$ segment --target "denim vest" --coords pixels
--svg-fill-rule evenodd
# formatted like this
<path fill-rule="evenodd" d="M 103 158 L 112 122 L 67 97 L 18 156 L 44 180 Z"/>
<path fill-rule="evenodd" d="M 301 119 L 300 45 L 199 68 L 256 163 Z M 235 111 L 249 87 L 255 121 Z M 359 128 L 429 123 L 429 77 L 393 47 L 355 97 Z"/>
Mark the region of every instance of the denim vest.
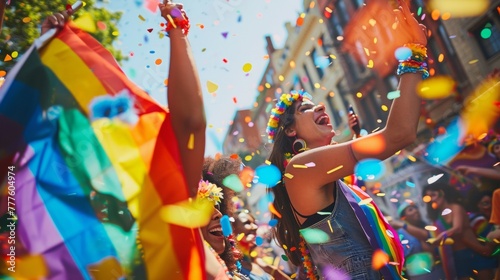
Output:
<path fill-rule="evenodd" d="M 373 249 L 368 240 L 344 194 L 341 190 L 342 185 L 337 183 L 334 208 L 329 216 L 307 228 L 308 229 L 319 229 L 329 235 L 329 240 L 324 243 L 307 245 L 313 261 L 320 273 L 328 277 L 328 279 L 353 279 L 357 280 L 366 279 L 381 279 L 380 273 L 372 269 L 372 261 Z M 340 274 L 345 276 L 344 278 Z"/>

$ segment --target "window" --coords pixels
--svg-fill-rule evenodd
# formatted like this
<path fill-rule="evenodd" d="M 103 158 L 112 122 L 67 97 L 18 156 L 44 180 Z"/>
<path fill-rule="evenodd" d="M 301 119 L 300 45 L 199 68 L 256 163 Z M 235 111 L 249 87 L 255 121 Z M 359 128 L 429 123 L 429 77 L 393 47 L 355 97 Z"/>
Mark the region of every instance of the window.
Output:
<path fill-rule="evenodd" d="M 474 35 L 486 59 L 491 58 L 499 53 L 500 53 L 500 32 L 499 27 L 495 24 L 493 20 L 489 19 L 482 24 L 477 28 L 471 31 Z"/>
<path fill-rule="evenodd" d="M 349 15 L 349 13 L 345 5 L 344 1 L 337 1 L 335 5 L 336 9 L 335 8 L 335 13 L 339 18 L 340 23 L 343 28 L 348 22 L 350 18 Z"/>
<path fill-rule="evenodd" d="M 342 25 L 341 25 L 339 20 L 336 14 L 332 13 L 331 18 L 330 16 L 330 21 L 332 28 L 334 37 L 341 36 L 344 34 Z"/>
<path fill-rule="evenodd" d="M 336 108 L 335 109 L 334 101 L 334 97 L 329 95 L 328 95 L 326 99 L 327 103 L 331 113 L 330 115 L 333 117 L 333 120 L 331 120 L 335 123 L 331 123 L 335 126 L 333 127 L 338 126 L 342 123 L 342 119 L 339 113 L 341 112 Z"/>
<path fill-rule="evenodd" d="M 316 49 L 315 48 L 311 51 L 311 55 L 310 56 L 317 71 L 319 78 L 322 79 L 324 75 L 324 70 L 322 70 L 329 66 L 328 65 L 329 61 L 324 57 L 319 56 L 317 53 Z"/>
<path fill-rule="evenodd" d="M 273 68 L 269 68 L 266 74 L 266 82 L 272 85 L 273 84 L 274 84 L 273 80 L 274 70 Z"/>

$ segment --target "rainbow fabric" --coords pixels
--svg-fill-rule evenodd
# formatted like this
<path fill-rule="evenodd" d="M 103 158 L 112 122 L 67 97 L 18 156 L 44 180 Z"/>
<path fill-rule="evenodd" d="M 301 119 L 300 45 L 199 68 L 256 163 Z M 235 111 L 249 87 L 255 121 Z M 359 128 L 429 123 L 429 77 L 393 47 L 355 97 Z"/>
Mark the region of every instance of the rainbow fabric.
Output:
<path fill-rule="evenodd" d="M 404 252 L 397 233 L 387 222 L 379 209 L 368 194 L 362 191 L 359 187 L 352 185 L 348 186 L 341 181 L 338 181 L 340 186 L 350 205 L 357 217 L 374 251 L 380 249 L 389 256 L 389 264 L 384 265 L 380 270 L 385 279 L 404 279 L 401 275 L 404 262 Z"/>
<path fill-rule="evenodd" d="M 205 279 L 203 245 L 199 231 L 163 222 L 159 213 L 161 207 L 183 201 L 189 197 L 176 140 L 167 110 L 127 79 L 110 53 L 89 35 L 71 26 L 66 26 L 40 51 L 33 45 L 10 73 L 0 91 L 0 152 L 1 176 L 5 176 L 8 166 L 15 166 L 15 207 L 18 219 L 16 229 L 18 262 L 25 256 L 43 256 L 49 279 L 115 279 L 121 275 L 136 279 Z M 89 105 L 95 97 L 115 95 L 124 90 L 129 91 L 138 120 L 135 126 L 109 118 L 90 119 Z"/>
<path fill-rule="evenodd" d="M 440 257 L 441 264 L 445 273 L 446 279 L 457 279 L 453 255 L 453 249 L 451 245 L 440 244 L 437 248 L 438 248 L 439 257 Z M 437 220 L 433 223 L 437 230 L 429 232 L 431 237 L 435 238 L 441 233 L 449 229 L 451 227 L 446 222 L 442 216 L 440 215 Z"/>

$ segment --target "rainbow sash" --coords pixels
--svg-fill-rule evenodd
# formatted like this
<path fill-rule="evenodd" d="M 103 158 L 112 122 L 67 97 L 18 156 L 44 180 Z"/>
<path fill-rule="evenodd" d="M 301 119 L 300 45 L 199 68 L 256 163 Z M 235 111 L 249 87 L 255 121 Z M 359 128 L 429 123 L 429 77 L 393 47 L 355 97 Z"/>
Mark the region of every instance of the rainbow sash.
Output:
<path fill-rule="evenodd" d="M 25 249 L 22 256 L 18 248 L 18 262 L 25 256 L 41 256 L 48 271 L 44 276 L 50 279 L 108 279 L 122 277 L 141 279 L 205 279 L 203 245 L 199 231 L 166 223 L 161 220 L 159 213 L 161 207 L 183 201 L 189 197 L 176 140 L 167 110 L 129 80 L 108 51 L 89 35 L 71 26 L 66 26 L 40 51 L 33 45 L 8 75 L 5 83 L 0 89 L 0 153 L 1 177 L 6 175 L 8 166 L 15 166 L 15 209 L 17 216 L 16 237 Z M 124 90 L 128 91 L 133 101 L 133 106 L 138 118 L 137 123 L 133 125 L 107 118 L 90 119 L 89 103 L 97 96 L 113 96 Z"/>
<path fill-rule="evenodd" d="M 358 187 L 354 185 L 347 186 L 344 182 L 338 181 L 341 190 L 346 197 L 358 220 L 369 242 L 374 250 L 380 249 L 388 255 L 390 264 L 385 265 L 379 270 L 386 279 L 403 279 L 401 275 L 404 262 L 404 254 L 402 246 L 397 233 L 386 221 L 381 212 L 369 195 L 364 192 Z"/>

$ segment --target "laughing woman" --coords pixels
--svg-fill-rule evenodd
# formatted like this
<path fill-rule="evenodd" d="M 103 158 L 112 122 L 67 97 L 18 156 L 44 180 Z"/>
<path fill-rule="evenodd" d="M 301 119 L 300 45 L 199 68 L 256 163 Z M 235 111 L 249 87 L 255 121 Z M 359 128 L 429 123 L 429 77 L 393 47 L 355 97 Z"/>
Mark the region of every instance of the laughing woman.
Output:
<path fill-rule="evenodd" d="M 294 92 L 282 95 L 271 115 L 267 130 L 270 141 L 274 143 L 269 160 L 281 170 L 283 178 L 272 190 L 275 196 L 274 206 L 280 215 L 272 214 L 279 222 L 273 231 L 278 242 L 286 251 L 287 256 L 296 266 L 301 266 L 299 278 L 318 279 L 322 274 L 339 273 L 350 279 L 400 279 L 403 262 L 403 252 L 397 233 L 389 226 L 369 196 L 358 188 L 345 185 L 340 179 L 353 173 L 356 164 L 361 160 L 371 158 L 382 160 L 389 157 L 415 140 L 420 108 L 420 100 L 416 93 L 416 85 L 428 75 L 425 65 L 427 39 L 425 33 L 425 28 L 414 19 L 408 7 L 404 5 L 394 12 L 399 21 L 399 32 L 405 32 L 405 37 L 411 37 L 406 46 L 412 50 L 412 57 L 402 62 L 398 68 L 400 97 L 394 100 L 385 128 L 379 131 L 346 143 L 331 145 L 331 140 L 335 133 L 324 106 L 313 104 L 310 95 L 304 92 Z M 372 257 L 374 253 L 389 257 L 389 261 L 379 267 L 372 268 Z M 306 235 L 312 230 L 320 230 L 328 235 L 328 240 L 312 240 Z M 373 143 L 383 143 L 376 150 Z"/>

